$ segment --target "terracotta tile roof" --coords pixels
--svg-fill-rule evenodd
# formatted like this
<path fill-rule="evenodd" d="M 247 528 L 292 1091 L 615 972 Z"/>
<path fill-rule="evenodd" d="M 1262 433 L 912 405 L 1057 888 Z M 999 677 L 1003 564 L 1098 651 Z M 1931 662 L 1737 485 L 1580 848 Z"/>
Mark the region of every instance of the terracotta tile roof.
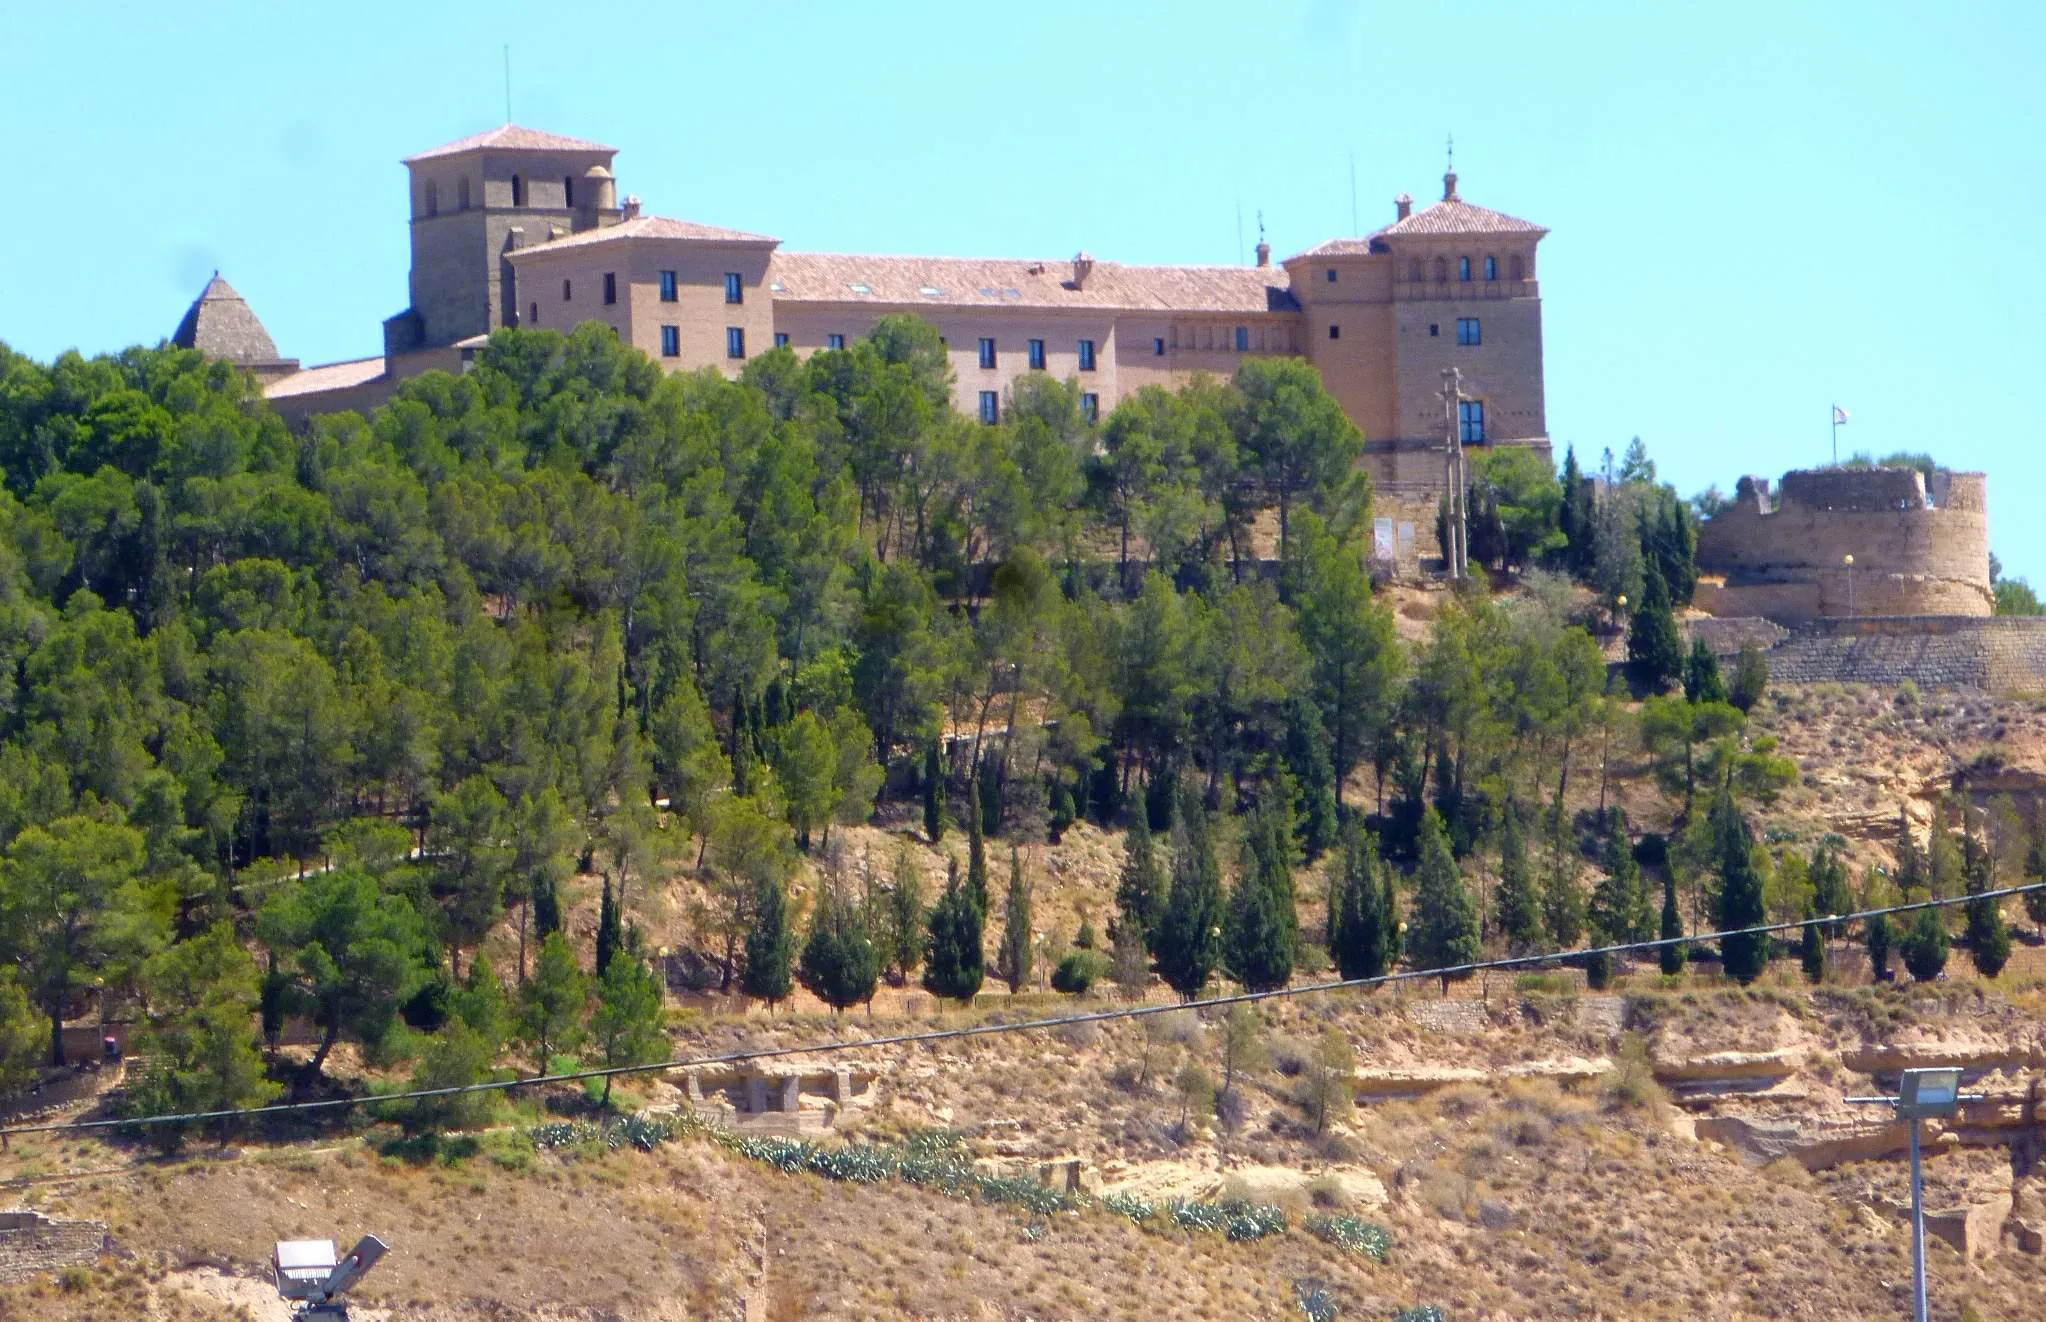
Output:
<path fill-rule="evenodd" d="M 266 385 L 264 392 L 267 398 L 276 399 L 345 388 L 366 384 L 384 375 L 386 363 L 382 356 L 320 365 L 304 369 Z"/>
<path fill-rule="evenodd" d="M 772 246 L 780 241 L 771 237 L 657 216 L 641 216 L 618 224 L 574 233 L 509 253 L 513 261 L 535 255 L 637 240 L 675 240 L 716 243 Z"/>
<path fill-rule="evenodd" d="M 405 159 L 403 163 L 408 164 L 488 148 L 511 150 L 615 153 L 614 148 L 582 140 L 507 124 L 497 128 L 469 136 L 422 152 Z"/>
<path fill-rule="evenodd" d="M 1496 211 L 1466 203 L 1459 199 L 1453 198 L 1432 205 L 1375 232 L 1374 237 L 1417 235 L 1495 234 L 1507 233 L 1547 234 L 1546 228 Z"/>
<path fill-rule="evenodd" d="M 216 272 L 201 294 L 190 307 L 170 339 L 176 346 L 200 351 L 210 357 L 246 366 L 273 365 L 282 361 L 270 335 L 242 297 Z"/>
<path fill-rule="evenodd" d="M 1241 313 L 1293 311 L 1298 307 L 1279 269 L 1236 266 L 1134 266 L 1097 260 L 1080 287 L 1073 285 L 1073 260 L 979 259 L 777 252 L 769 272 L 771 292 L 777 301 L 844 304 L 919 305 Z"/>

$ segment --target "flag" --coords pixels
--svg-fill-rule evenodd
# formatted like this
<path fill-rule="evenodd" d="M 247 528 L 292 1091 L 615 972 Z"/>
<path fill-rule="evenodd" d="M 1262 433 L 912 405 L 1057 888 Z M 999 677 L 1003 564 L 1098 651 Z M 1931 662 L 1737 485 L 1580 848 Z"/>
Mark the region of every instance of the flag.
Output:
<path fill-rule="evenodd" d="M 1849 422 L 1849 412 L 1837 405 L 1832 406 L 1833 425 L 1842 425 Z"/>

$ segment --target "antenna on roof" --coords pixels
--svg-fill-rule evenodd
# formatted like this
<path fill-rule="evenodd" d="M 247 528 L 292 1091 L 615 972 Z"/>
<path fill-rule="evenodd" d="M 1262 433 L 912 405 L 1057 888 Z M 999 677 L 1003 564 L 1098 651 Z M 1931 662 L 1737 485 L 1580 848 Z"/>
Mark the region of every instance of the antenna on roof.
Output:
<path fill-rule="evenodd" d="M 503 47 L 504 90 L 505 104 L 505 123 L 508 127 L 512 122 L 511 68 L 508 42 Z"/>
<path fill-rule="evenodd" d="M 1350 186 L 1352 206 L 1352 227 L 1351 234 L 1356 235 L 1361 234 L 1361 223 L 1359 217 L 1354 149 L 1349 155 Z"/>
<path fill-rule="evenodd" d="M 1447 136 L 1446 157 L 1446 172 L 1454 172 L 1453 156 L 1454 152 L 1453 132 Z"/>

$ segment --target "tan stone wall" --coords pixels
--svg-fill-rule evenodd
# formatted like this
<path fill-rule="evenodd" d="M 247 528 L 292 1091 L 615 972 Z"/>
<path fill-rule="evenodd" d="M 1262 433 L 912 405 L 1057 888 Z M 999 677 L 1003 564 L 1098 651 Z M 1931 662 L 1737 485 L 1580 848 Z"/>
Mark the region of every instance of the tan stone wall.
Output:
<path fill-rule="evenodd" d="M 1397 437 L 1392 269 L 1389 258 L 1381 254 L 1298 260 L 1287 267 L 1296 299 L 1301 303 L 1304 356 L 1318 369 L 1325 386 L 1368 440 L 1381 441 Z M 1330 339 L 1332 326 L 1341 333 Z"/>
<path fill-rule="evenodd" d="M 74 1266 L 91 1266 L 107 1248 L 107 1226 L 97 1222 L 55 1220 L 30 1211 L 0 1212 L 0 1283 L 16 1283 Z"/>
<path fill-rule="evenodd" d="M 1459 368 L 1462 394 L 1484 402 L 1487 439 L 1495 443 L 1546 437 L 1540 300 L 1531 296 L 1482 296 L 1483 285 L 1454 286 L 1452 297 L 1398 302 L 1394 330 L 1396 362 L 1396 418 L 1400 436 L 1440 442 L 1448 426 L 1441 394 L 1443 368 Z M 1482 341 L 1477 347 L 1457 344 L 1458 318 L 1477 317 Z"/>

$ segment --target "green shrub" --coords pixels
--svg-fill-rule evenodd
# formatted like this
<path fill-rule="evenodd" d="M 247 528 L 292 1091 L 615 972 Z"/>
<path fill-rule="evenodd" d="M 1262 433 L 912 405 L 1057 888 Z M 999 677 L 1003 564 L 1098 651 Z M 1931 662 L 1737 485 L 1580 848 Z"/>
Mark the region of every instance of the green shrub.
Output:
<path fill-rule="evenodd" d="M 1074 949 L 1061 959 L 1052 974 L 1050 981 L 1054 990 L 1070 995 L 1084 994 L 1108 972 L 1109 959 L 1100 952 L 1089 949 Z"/>

